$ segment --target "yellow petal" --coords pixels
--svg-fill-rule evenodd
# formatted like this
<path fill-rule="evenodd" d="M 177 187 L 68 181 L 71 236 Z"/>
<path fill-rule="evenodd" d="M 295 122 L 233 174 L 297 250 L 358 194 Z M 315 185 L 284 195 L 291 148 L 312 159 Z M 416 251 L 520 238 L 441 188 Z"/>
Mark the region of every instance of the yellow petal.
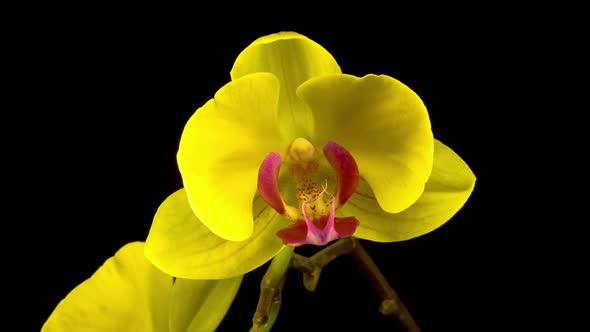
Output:
<path fill-rule="evenodd" d="M 248 240 L 238 242 L 225 240 L 212 233 L 192 212 L 189 206 L 185 189 L 181 189 L 167 198 L 160 206 L 156 214 L 147 239 L 145 252 L 147 259 L 163 271 L 177 277 L 189 279 L 216 279 L 229 278 L 247 273 L 262 265 L 273 257 L 283 246 L 281 241 L 276 235 L 277 231 L 288 226 L 289 222 L 267 205 L 261 198 L 257 196 L 251 209 L 256 217 L 252 236 Z"/>
<path fill-rule="evenodd" d="M 213 332 L 221 322 L 229 309 L 240 287 L 243 276 L 238 276 L 233 278 L 218 280 L 192 280 L 177 278 L 175 281 L 170 300 L 170 331 L 197 332 Z"/>
<path fill-rule="evenodd" d="M 299 85 L 310 78 L 322 75 L 341 73 L 340 67 L 330 53 L 317 43 L 302 35 L 292 32 L 281 32 L 262 37 L 256 40 L 239 54 L 231 71 L 231 76 L 234 80 L 251 73 L 260 72 L 270 72 L 277 76 L 280 82 L 279 112 L 278 117 L 281 124 L 281 128 L 284 139 L 290 142 L 297 137 L 310 137 L 313 130 L 313 120 L 307 107 L 296 95 L 296 90 Z"/>
<path fill-rule="evenodd" d="M 247 239 L 253 232 L 252 201 L 256 191 L 258 170 L 267 153 L 284 149 L 279 136 L 276 117 L 279 87 L 279 81 L 270 73 L 257 73 L 243 77 L 224 86 L 216 93 L 215 97 L 198 110 L 189 120 L 182 134 L 177 158 L 184 185 L 188 194 L 190 204 L 195 214 L 213 233 L 228 240 L 239 241 Z"/>
<path fill-rule="evenodd" d="M 145 244 L 141 242 L 133 242 L 121 248 L 114 256 L 110 258 L 87 280 L 82 283 L 69 293 L 57 306 L 43 327 L 41 332 L 92 331 L 124 332 L 131 331 L 150 331 L 159 332 L 168 330 L 168 299 L 172 285 L 172 277 L 161 272 L 146 260 L 143 253 Z"/>
<path fill-rule="evenodd" d="M 421 195 L 432 168 L 433 138 L 427 111 L 419 97 L 405 85 L 391 77 L 371 75 L 360 78 L 349 75 L 330 75 L 309 80 L 300 86 L 297 93 L 311 107 L 316 129 L 311 141 L 317 146 L 322 146 L 330 139 L 348 150 L 357 162 L 360 174 L 370 185 L 381 208 L 389 213 L 396 213 L 404 210 L 417 200 Z"/>
<path fill-rule="evenodd" d="M 400 213 L 390 214 L 382 210 L 377 203 L 375 196 L 365 181 L 360 181 L 357 191 L 339 212 L 343 215 L 354 215 L 361 223 L 353 236 L 363 239 L 381 242 L 390 242 L 407 240 L 431 232 L 445 223 L 464 205 L 474 188 L 476 177 L 466 163 L 448 147 L 435 139 L 434 150 L 434 162 L 431 176 L 426 185 L 423 195 L 412 206 Z"/>

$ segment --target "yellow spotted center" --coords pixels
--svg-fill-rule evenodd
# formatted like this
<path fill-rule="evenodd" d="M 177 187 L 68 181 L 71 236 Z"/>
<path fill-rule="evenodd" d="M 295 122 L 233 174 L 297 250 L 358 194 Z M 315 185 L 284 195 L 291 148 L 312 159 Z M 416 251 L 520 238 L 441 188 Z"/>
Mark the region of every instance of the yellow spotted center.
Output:
<path fill-rule="evenodd" d="M 329 214 L 330 208 L 330 202 L 324 202 L 323 195 L 326 191 L 326 185 L 320 185 L 317 180 L 318 169 L 319 167 L 320 155 L 312 144 L 307 140 L 303 138 L 296 138 L 289 148 L 286 157 L 286 164 L 290 173 L 294 177 L 296 185 L 296 194 L 299 204 L 299 209 L 301 212 L 301 208 L 304 203 L 317 198 L 317 200 L 308 203 L 306 207 L 306 211 L 312 220 Z"/>

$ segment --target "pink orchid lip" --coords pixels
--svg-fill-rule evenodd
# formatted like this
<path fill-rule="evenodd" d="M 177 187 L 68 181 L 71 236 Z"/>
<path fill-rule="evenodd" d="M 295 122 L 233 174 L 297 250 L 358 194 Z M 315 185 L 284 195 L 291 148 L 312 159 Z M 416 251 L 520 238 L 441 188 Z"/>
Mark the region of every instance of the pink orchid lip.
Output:
<path fill-rule="evenodd" d="M 302 210 L 304 217 L 304 221 L 297 221 L 296 224 L 281 230 L 277 234 L 283 241 L 284 244 L 296 247 L 307 244 L 321 246 L 338 239 L 352 236 L 359 224 L 358 220 L 354 217 L 340 218 L 335 218 L 335 198 L 332 197 L 330 213 L 324 226 L 316 225 L 309 217 L 306 210 L 306 205 L 315 201 L 321 196 L 321 194 L 313 199 L 306 201 L 302 206 Z"/>
<path fill-rule="evenodd" d="M 306 202 L 302 205 L 302 209 L 306 226 L 307 226 L 307 234 L 305 242 L 307 244 L 311 244 L 321 246 L 345 236 L 344 234 L 340 234 L 335 227 L 336 218 L 335 217 L 335 198 L 331 198 L 331 207 L 327 222 L 323 228 L 318 228 L 309 217 L 306 210 L 306 205 L 320 198 L 322 193 L 315 198 Z M 356 219 L 352 220 L 338 218 L 338 221 L 350 224 L 347 228 L 347 230 L 352 228 L 352 232 L 348 236 L 352 235 L 352 234 L 358 225 L 358 221 Z"/>
<path fill-rule="evenodd" d="M 326 225 L 321 229 L 317 227 L 312 221 L 307 212 L 307 205 L 313 203 L 322 197 L 325 192 L 325 187 L 324 191 L 317 196 L 303 203 L 301 208 L 305 223 L 307 227 L 307 232 L 306 243 L 310 244 L 319 245 L 323 245 L 334 240 L 338 238 L 338 234 L 334 231 L 335 203 L 335 198 L 331 198 L 331 206 L 330 211 Z"/>
<path fill-rule="evenodd" d="M 297 222 L 291 226 L 281 230 L 277 234 L 286 245 L 297 246 L 306 244 L 323 245 L 340 238 L 352 236 L 359 223 L 354 217 L 340 218 L 335 218 L 335 210 L 346 202 L 355 191 L 359 178 L 358 167 L 352 155 L 343 147 L 332 141 L 328 141 L 323 147 L 324 155 L 335 171 L 338 183 L 336 196 L 331 198 L 329 215 L 320 216 L 314 220 L 308 215 L 307 206 L 319 200 L 325 192 L 325 189 L 319 194 L 301 204 L 301 216 L 292 215 L 293 207 L 287 205 L 281 195 L 278 184 L 278 177 L 282 161 L 280 153 L 271 151 L 265 158 L 260 167 L 258 177 L 258 190 L 260 195 L 266 203 L 282 215 Z"/>

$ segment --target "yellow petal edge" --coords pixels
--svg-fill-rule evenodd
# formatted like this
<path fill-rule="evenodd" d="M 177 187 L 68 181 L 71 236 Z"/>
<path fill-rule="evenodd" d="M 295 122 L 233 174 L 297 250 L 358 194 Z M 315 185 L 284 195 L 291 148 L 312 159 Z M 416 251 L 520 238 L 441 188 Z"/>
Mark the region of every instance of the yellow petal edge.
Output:
<path fill-rule="evenodd" d="M 221 238 L 213 233 L 193 214 L 188 202 L 186 191 L 181 189 L 168 197 L 161 205 L 157 211 L 147 239 L 145 252 L 147 259 L 164 272 L 181 278 L 192 279 L 218 279 L 234 277 L 247 273 L 264 264 L 278 253 L 284 245 L 276 235 L 277 231 L 288 226 L 288 221 L 271 208 L 258 196 L 254 200 L 252 210 L 255 217 L 254 230 L 251 237 L 243 241 L 231 241 Z"/>
<path fill-rule="evenodd" d="M 276 115 L 279 89 L 279 83 L 275 76 L 269 73 L 254 73 L 227 84 L 216 93 L 214 98 L 197 110 L 187 123 L 182 134 L 177 159 L 179 168 L 191 207 L 200 221 L 219 237 L 234 241 L 243 241 L 251 236 L 253 229 L 252 201 L 256 191 L 258 170 L 267 153 L 281 149 L 282 145 L 280 140 Z"/>
<path fill-rule="evenodd" d="M 380 208 L 371 189 L 364 180 L 360 182 L 357 191 L 339 212 L 340 215 L 355 216 L 361 222 L 354 236 L 360 238 L 380 242 L 387 242 L 402 241 L 414 238 L 433 231 L 451 219 L 464 205 L 474 189 L 476 177 L 467 164 L 451 149 L 435 139 L 433 169 L 422 196 L 410 207 L 400 213 L 394 214 L 387 213 Z"/>

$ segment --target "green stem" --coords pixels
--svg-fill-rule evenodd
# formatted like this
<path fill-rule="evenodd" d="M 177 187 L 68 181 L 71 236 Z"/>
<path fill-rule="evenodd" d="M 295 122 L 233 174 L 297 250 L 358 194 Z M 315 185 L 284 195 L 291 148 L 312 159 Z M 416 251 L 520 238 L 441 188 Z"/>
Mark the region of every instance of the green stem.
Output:
<path fill-rule="evenodd" d="M 272 261 L 260 284 L 260 295 L 256 311 L 253 317 L 253 328 L 259 330 L 264 327 L 270 329 L 274 323 L 274 319 L 268 319 L 272 316 L 272 312 L 276 306 L 275 319 L 280 303 L 280 296 L 286 273 L 295 247 L 286 246 L 278 253 Z M 278 302 L 278 306 L 272 304 L 276 304 Z"/>
<path fill-rule="evenodd" d="M 266 324 L 262 326 L 258 326 L 254 324 L 249 331 L 250 332 L 269 332 L 274 324 L 275 321 L 278 315 L 280 309 L 281 303 L 280 301 L 276 302 L 273 302 L 270 309 L 269 316 L 268 320 Z"/>
<path fill-rule="evenodd" d="M 291 246 L 285 246 L 273 259 L 269 267 L 269 271 L 272 271 L 272 275 L 275 277 L 278 277 L 279 280 L 286 271 L 289 266 L 289 263 L 293 254 L 295 248 Z"/>

